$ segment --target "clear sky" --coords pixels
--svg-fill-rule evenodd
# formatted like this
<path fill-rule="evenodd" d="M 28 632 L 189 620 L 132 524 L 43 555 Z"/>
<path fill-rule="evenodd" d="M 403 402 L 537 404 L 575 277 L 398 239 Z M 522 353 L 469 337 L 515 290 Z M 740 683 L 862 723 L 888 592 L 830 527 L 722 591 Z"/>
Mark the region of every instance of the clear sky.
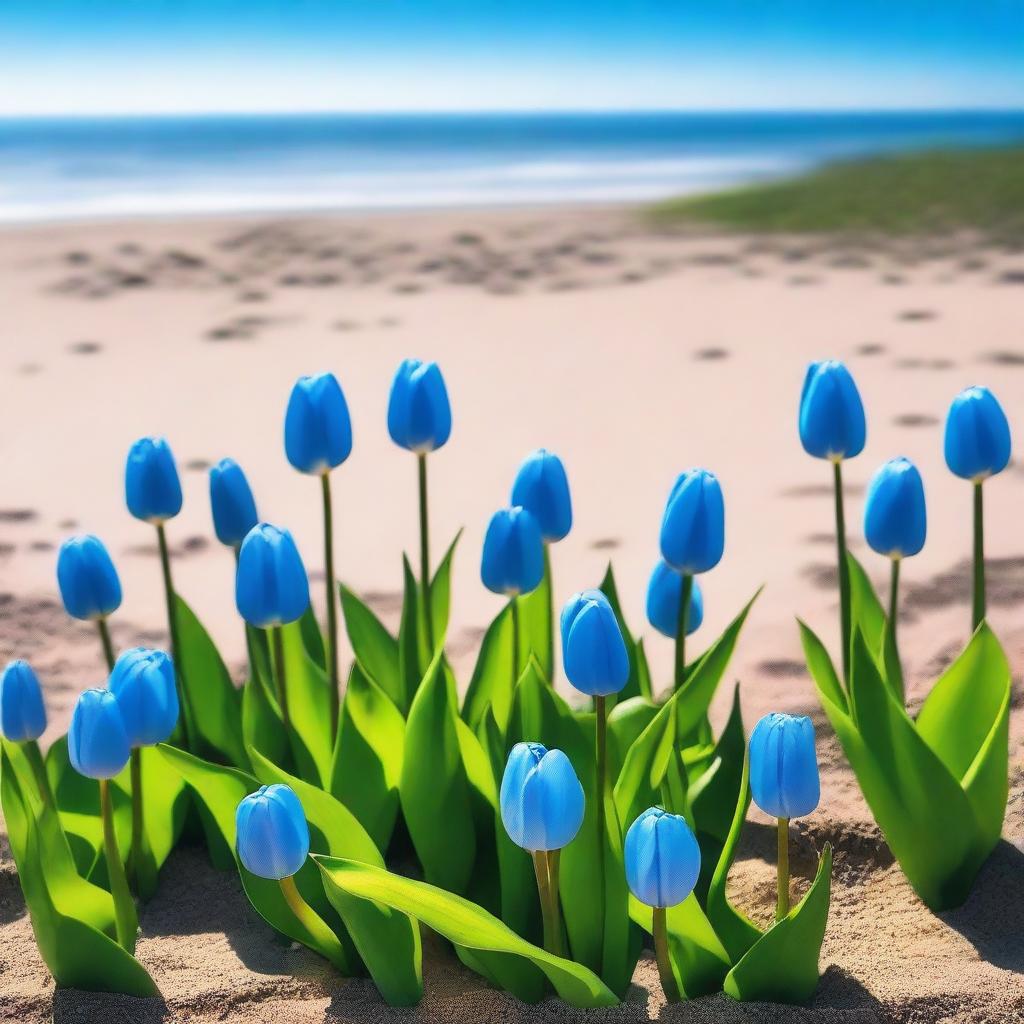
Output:
<path fill-rule="evenodd" d="M 1024 103 L 1024 2 L 1018 0 L 474 0 L 0 0 L 0 115 L 196 111 L 382 110 L 1023 107 Z"/>

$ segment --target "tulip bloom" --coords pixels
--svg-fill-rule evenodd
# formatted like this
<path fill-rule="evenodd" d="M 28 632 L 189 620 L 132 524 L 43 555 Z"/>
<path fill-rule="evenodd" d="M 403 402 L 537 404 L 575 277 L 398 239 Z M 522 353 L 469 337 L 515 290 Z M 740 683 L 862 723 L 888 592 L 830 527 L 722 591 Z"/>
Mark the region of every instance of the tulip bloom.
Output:
<path fill-rule="evenodd" d="M 452 424 L 450 404 L 443 376 L 436 362 L 424 363 L 417 359 L 406 359 L 400 365 L 392 383 L 387 414 L 388 432 L 396 445 L 416 454 L 418 474 L 420 549 L 420 584 L 429 649 L 433 654 L 435 643 L 432 608 L 430 596 L 431 576 L 429 545 L 429 516 L 427 494 L 427 454 L 443 446 L 449 438 Z"/>
<path fill-rule="evenodd" d="M 988 388 L 976 386 L 962 391 L 953 401 L 948 414 L 945 430 L 944 452 L 947 465 L 954 474 L 973 483 L 974 498 L 972 626 L 976 630 L 986 613 L 982 483 L 989 477 L 998 474 L 1008 465 L 1011 451 L 1011 437 L 1008 421 L 1000 404 Z"/>
<path fill-rule="evenodd" d="M 25 660 L 16 660 L 9 663 L 0 677 L 0 733 L 8 741 L 22 746 L 33 772 L 42 799 L 53 807 L 53 796 L 37 740 L 46 729 L 47 717 L 39 680 L 30 665 Z"/>
<path fill-rule="evenodd" d="M 819 770 L 816 756 L 814 728 L 810 718 L 774 713 L 761 718 L 750 737 L 749 752 L 751 793 L 754 801 L 763 812 L 778 819 L 778 893 L 777 920 L 782 920 L 789 912 L 788 828 L 790 818 L 804 816 L 816 809 L 820 798 Z"/>
<path fill-rule="evenodd" d="M 75 618 L 97 622 L 108 670 L 113 668 L 114 654 L 106 617 L 119 608 L 123 596 L 119 577 L 107 550 L 101 541 L 93 535 L 80 535 L 66 539 L 59 550 L 57 564 L 57 578 L 62 601 L 68 614 Z"/>
<path fill-rule="evenodd" d="M 286 455 L 292 466 L 302 473 L 319 476 L 321 481 L 325 558 L 326 605 L 328 622 L 327 649 L 330 690 L 332 736 L 336 730 L 339 708 L 337 597 L 335 582 L 332 503 L 329 473 L 349 457 L 352 449 L 352 427 L 347 403 L 337 378 L 332 373 L 323 373 L 316 376 L 301 376 L 294 386 L 287 407 L 284 432 Z"/>
<path fill-rule="evenodd" d="M 649 580 L 646 603 L 646 612 L 649 623 L 666 638 L 675 639 L 678 631 L 684 578 L 661 559 L 655 567 Z M 694 633 L 702 624 L 704 613 L 702 590 L 694 578 L 686 621 L 686 635 Z"/>
<path fill-rule="evenodd" d="M 652 931 L 662 987 L 669 1002 L 679 1002 L 680 995 L 669 957 L 665 909 L 679 904 L 689 897 L 699 878 L 701 862 L 700 848 L 684 817 L 672 814 L 653 806 L 642 813 L 628 829 L 624 842 L 624 859 L 627 882 L 633 895 L 641 902 L 652 907 Z"/>
<path fill-rule="evenodd" d="M 269 630 L 274 655 L 276 688 L 286 732 L 290 729 L 281 626 L 299 619 L 309 606 L 308 576 L 290 531 L 262 522 L 252 529 L 241 545 L 236 574 L 236 606 L 242 617 L 253 627 Z"/>
<path fill-rule="evenodd" d="M 840 590 L 840 608 L 843 678 L 848 686 L 851 636 L 850 590 L 842 483 L 842 460 L 857 456 L 863 449 L 866 438 L 866 424 L 863 404 L 855 382 L 844 364 L 833 359 L 809 365 L 804 382 L 799 411 L 799 433 L 805 451 L 812 456 L 832 461 L 833 469 L 838 567 Z"/>
<path fill-rule="evenodd" d="M 109 780 L 120 773 L 129 761 L 130 747 L 117 699 L 111 691 L 102 689 L 88 689 L 80 695 L 74 709 L 67 737 L 69 758 L 72 766 L 78 773 L 98 781 L 106 863 L 115 912 L 115 919 L 118 943 L 130 953 L 134 951 L 138 921 L 116 840 Z"/>
<path fill-rule="evenodd" d="M 583 789 L 568 757 L 560 750 L 548 750 L 540 743 L 517 743 L 509 754 L 500 789 L 500 809 L 503 825 L 514 843 L 531 853 L 534 863 L 543 918 L 545 948 L 556 955 L 562 955 L 559 910 L 558 875 L 559 852 L 576 837 L 584 820 L 585 802 Z"/>
<path fill-rule="evenodd" d="M 209 469 L 209 485 L 212 515 L 216 537 L 222 544 L 237 550 L 247 534 L 259 522 L 254 498 L 248 481 L 242 469 L 234 459 L 224 458 Z"/>
<path fill-rule="evenodd" d="M 344 956 L 337 936 L 303 898 L 295 885 L 294 877 L 306 863 L 310 845 L 309 829 L 301 802 L 292 789 L 285 784 L 264 785 L 243 799 L 236 809 L 236 850 L 239 861 L 245 869 L 258 877 L 278 882 L 287 904 L 303 926 L 320 944 L 336 951 L 340 961 Z"/>
<path fill-rule="evenodd" d="M 721 559 L 724 549 L 724 502 L 720 485 L 714 474 L 702 469 L 694 469 L 681 474 L 672 489 L 665 509 L 660 536 L 661 553 L 666 563 L 682 576 L 682 587 L 676 628 L 675 689 L 679 689 L 685 679 L 685 639 L 687 635 L 694 575 L 714 568 Z"/>
<path fill-rule="evenodd" d="M 165 522 L 178 514 L 182 506 L 182 493 L 174 457 L 166 439 L 147 436 L 135 442 L 129 452 L 126 468 L 125 483 L 127 504 L 132 515 L 155 526 L 156 530 L 163 578 L 171 655 L 177 665 L 179 694 L 186 747 L 194 752 L 197 748 L 194 733 L 194 717 L 181 681 L 182 671 L 178 630 L 175 592 L 171 569 Z"/>

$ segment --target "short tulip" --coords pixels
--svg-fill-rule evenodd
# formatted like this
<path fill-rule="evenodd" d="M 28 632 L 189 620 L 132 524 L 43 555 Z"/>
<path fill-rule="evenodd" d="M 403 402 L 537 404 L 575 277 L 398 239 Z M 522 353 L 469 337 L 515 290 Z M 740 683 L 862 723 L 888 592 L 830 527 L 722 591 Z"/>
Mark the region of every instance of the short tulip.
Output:
<path fill-rule="evenodd" d="M 533 515 L 524 508 L 514 507 L 496 512 L 488 525 L 482 550 L 481 575 L 484 585 L 493 592 L 511 597 L 531 592 L 539 585 L 543 577 L 543 543 L 539 527 Z"/>
<path fill-rule="evenodd" d="M 173 662 L 165 652 L 137 647 L 123 652 L 118 658 L 108 684 L 110 691 L 116 696 L 129 744 L 133 747 L 148 746 L 166 741 L 172 733 L 177 722 L 179 707 Z"/>
<path fill-rule="evenodd" d="M 539 743 L 517 743 L 510 752 L 502 780 L 500 794 L 500 811 L 506 831 L 515 844 L 531 852 L 557 850 L 565 847 L 573 840 L 581 827 L 584 815 L 584 792 L 570 761 L 562 751 L 554 749 L 549 751 Z"/>
<path fill-rule="evenodd" d="M 88 689 L 80 695 L 74 709 L 68 733 L 68 751 L 71 764 L 78 773 L 93 779 L 106 780 L 118 775 L 129 762 L 130 746 L 117 698 L 111 691 L 103 689 Z"/>
<path fill-rule="evenodd" d="M 754 801 L 767 815 L 779 818 L 801 817 L 815 811 L 820 797 L 819 769 L 816 756 L 814 728 L 810 718 L 774 713 L 761 718 L 751 735 L 749 748 L 751 793 Z"/>
<path fill-rule="evenodd" d="M 435 362 L 425 363 L 417 359 L 406 359 L 400 365 L 393 381 L 389 400 L 387 420 L 390 437 L 399 446 L 418 454 L 425 454 L 442 447 L 450 437 L 452 422 L 450 403 L 442 373 Z"/>
<path fill-rule="evenodd" d="M 669 639 L 675 639 L 678 631 L 683 582 L 683 577 L 662 560 L 657 563 L 649 581 L 646 603 L 646 612 L 648 620 L 655 629 Z M 702 592 L 698 582 L 694 578 L 691 591 L 685 631 L 688 635 L 694 633 L 702 624 L 704 612 Z"/>
<path fill-rule="evenodd" d="M 544 541 L 549 544 L 562 540 L 570 531 L 573 519 L 570 491 L 564 465 L 558 456 L 540 448 L 527 457 L 518 470 L 512 489 L 512 504 L 527 508 L 537 521 Z"/>
<path fill-rule="evenodd" d="M 628 829 L 624 842 L 624 856 L 627 881 L 634 896 L 641 902 L 651 907 L 666 908 L 682 903 L 694 889 L 700 873 L 701 858 L 699 845 L 684 817 L 669 813 L 660 808 L 652 807 L 642 813 Z"/>
<path fill-rule="evenodd" d="M 287 407 L 284 432 L 286 455 L 291 465 L 301 472 L 314 475 L 325 474 L 345 461 L 352 451 L 352 427 L 347 403 L 337 378 L 331 372 L 317 375 L 300 377 L 294 386 Z"/>
<path fill-rule="evenodd" d="M 126 503 L 131 514 L 136 518 L 155 525 L 160 524 L 176 516 L 182 508 L 182 490 L 173 454 L 166 440 L 160 437 L 147 437 L 136 440 L 129 452 L 126 466 L 125 483 Z"/>
<path fill-rule="evenodd" d="M 310 605 L 307 573 L 290 531 L 263 522 L 251 530 L 241 545 L 236 576 L 236 604 L 239 612 L 248 623 L 259 628 L 269 628 L 298 620 Z"/>
<path fill-rule="evenodd" d="M 236 845 L 239 858 L 246 869 L 261 878 L 279 880 L 296 874 L 306 862 L 310 841 L 308 825 L 301 802 L 292 789 L 282 783 L 262 787 L 242 800 L 236 810 Z"/>
<path fill-rule="evenodd" d="M 814 457 L 836 461 L 854 457 L 862 451 L 866 440 L 866 425 L 864 409 L 859 392 L 852 376 L 844 364 L 833 359 L 810 364 L 806 375 L 800 402 L 799 417 L 799 433 L 805 451 Z"/>
<path fill-rule="evenodd" d="M 39 680 L 30 665 L 25 660 L 16 660 L 9 663 L 0 677 L 0 732 L 7 740 L 20 743 L 38 740 L 46 728 L 47 718 Z"/>
<path fill-rule="evenodd" d="M 918 554 L 924 546 L 926 535 L 926 510 L 923 483 L 917 468 L 907 458 L 896 458 L 884 464 L 875 475 L 869 487 L 865 506 L 864 523 L 865 539 L 873 550 L 890 558 L 897 559 Z"/>
<path fill-rule="evenodd" d="M 719 563 L 723 555 L 725 519 L 723 495 L 717 477 L 707 470 L 695 469 L 681 474 L 672 489 L 666 507 L 661 527 L 660 544 L 662 557 L 670 566 L 683 575 L 692 575 L 709 571 Z"/>
<path fill-rule="evenodd" d="M 1007 418 L 999 402 L 987 387 L 975 386 L 962 391 L 953 401 L 946 420 L 944 449 L 947 466 L 956 476 L 976 482 L 1001 472 L 1008 465 L 1011 452 L 1011 436 Z"/>
<path fill-rule="evenodd" d="M 215 533 L 219 541 L 226 546 L 237 548 L 251 529 L 258 523 L 258 519 L 255 501 L 247 479 L 242 469 L 234 459 L 224 458 L 209 470 L 209 483 L 211 506 Z"/>
<path fill-rule="evenodd" d="M 57 578 L 62 601 L 68 614 L 78 619 L 95 621 L 104 618 L 118 609 L 123 598 L 119 577 L 107 550 L 101 541 L 93 535 L 80 535 L 68 539 L 61 545 L 57 562 Z"/>
<path fill-rule="evenodd" d="M 600 590 L 588 590 L 573 595 L 563 609 L 560 622 L 564 668 L 570 683 L 578 690 L 591 696 L 603 697 L 617 692 L 623 688 L 628 680 L 630 668 L 628 654 L 623 636 L 615 614 L 605 595 Z"/>

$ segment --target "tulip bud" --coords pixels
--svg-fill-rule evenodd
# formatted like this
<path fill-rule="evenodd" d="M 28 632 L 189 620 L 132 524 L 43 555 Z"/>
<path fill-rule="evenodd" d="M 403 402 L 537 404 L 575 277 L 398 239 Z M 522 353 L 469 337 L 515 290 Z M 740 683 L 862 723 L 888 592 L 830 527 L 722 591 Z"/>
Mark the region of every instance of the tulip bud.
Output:
<path fill-rule="evenodd" d="M 661 554 L 667 563 L 680 574 L 690 575 L 708 571 L 716 566 L 721 559 L 724 548 L 724 503 L 720 485 L 715 475 L 707 470 L 695 469 L 681 474 L 672 489 L 666 507 L 661 528 L 660 541 Z"/>
<path fill-rule="evenodd" d="M 652 807 L 642 813 L 628 829 L 624 842 L 624 857 L 627 882 L 632 893 L 641 902 L 651 907 L 666 908 L 682 903 L 694 889 L 700 874 L 701 858 L 699 845 L 684 817 L 669 813 L 659 807 Z"/>
<path fill-rule="evenodd" d="M 864 409 L 857 387 L 849 371 L 843 363 L 833 360 L 812 363 L 808 368 L 801 397 L 799 416 L 799 431 L 802 444 L 806 452 L 812 456 L 834 461 L 854 457 L 862 451 L 867 436 Z"/>
<path fill-rule="evenodd" d="M 496 512 L 488 525 L 482 550 L 481 575 L 484 585 L 493 592 L 510 597 L 531 592 L 541 583 L 544 570 L 543 543 L 536 519 L 524 508 L 514 507 Z"/>
<path fill-rule="evenodd" d="M 182 508 L 182 494 L 179 477 L 172 452 L 166 440 L 160 437 L 146 437 L 136 441 L 130 449 L 126 465 L 125 488 L 127 506 L 131 514 L 138 519 L 156 525 L 160 524 L 176 516 Z"/>
<path fill-rule="evenodd" d="M 556 749 L 548 750 L 540 743 L 516 743 L 510 752 L 503 776 L 500 791 L 500 807 L 503 824 L 509 836 L 517 846 L 532 852 L 562 849 L 574 839 L 583 822 L 585 806 L 584 792 L 571 763 L 563 752 Z"/>
<path fill-rule="evenodd" d="M 230 547 L 238 547 L 248 533 L 258 522 L 257 510 L 251 489 L 243 471 L 235 459 L 225 458 L 209 469 L 210 499 L 215 532 L 218 539 L 221 543 Z"/>
<path fill-rule="evenodd" d="M 1009 462 L 1011 450 L 1011 438 L 1009 425 L 1003 409 L 991 391 L 987 387 L 975 386 L 962 391 L 953 401 L 946 421 L 944 450 L 947 466 L 956 476 L 977 482 L 1002 471 Z"/>
<path fill-rule="evenodd" d="M 424 363 L 416 359 L 406 359 L 400 365 L 393 381 L 388 405 L 388 430 L 393 441 L 399 446 L 419 454 L 427 453 L 443 446 L 449 438 L 451 430 L 451 408 L 444 380 L 437 363 Z"/>
<path fill-rule="evenodd" d="M 766 814 L 778 818 L 791 818 L 807 815 L 817 807 L 820 796 L 819 770 L 816 756 L 814 727 L 809 717 L 773 713 L 761 718 L 751 736 L 749 745 L 750 781 L 753 800 Z"/>
<path fill-rule="evenodd" d="M 290 531 L 262 522 L 248 533 L 240 548 L 236 578 L 236 605 L 239 612 L 250 625 L 266 628 L 296 621 L 303 615 L 310 603 L 307 573 Z"/>
<path fill-rule="evenodd" d="M 83 620 L 98 620 L 114 612 L 121 605 L 122 591 L 118 575 L 107 550 L 101 541 L 93 535 L 82 535 L 69 538 L 62 544 L 58 554 L 57 575 L 61 597 L 68 615 Z"/>
<path fill-rule="evenodd" d="M 663 561 L 659 561 L 651 575 L 647 592 L 646 611 L 649 623 L 667 638 L 675 640 L 678 628 L 683 581 L 683 577 Z M 704 614 L 702 593 L 696 578 L 692 585 L 687 616 L 686 631 L 688 635 L 696 631 L 702 623 Z"/>
<path fill-rule="evenodd" d="M 310 843 L 308 826 L 301 802 L 292 789 L 285 784 L 268 785 L 247 796 L 239 803 L 236 813 L 236 847 L 239 858 L 246 869 L 256 876 L 266 879 L 280 880 L 296 874 L 306 862 Z"/>
<path fill-rule="evenodd" d="M 519 469 L 512 490 L 512 504 L 527 508 L 537 521 L 544 541 L 550 543 L 563 539 L 570 531 L 572 524 L 572 509 L 570 492 L 564 465 L 558 456 L 543 449 L 538 449 L 526 458 Z"/>
<path fill-rule="evenodd" d="M 82 775 L 95 779 L 109 779 L 120 773 L 129 761 L 130 747 L 117 699 L 111 691 L 103 689 L 88 689 L 80 695 L 74 709 L 67 737 L 69 757 L 73 768 Z"/>
<path fill-rule="evenodd" d="M 45 707 L 38 678 L 28 663 L 23 660 L 16 660 L 9 663 L 0 677 L 0 733 L 8 740 L 14 742 L 24 742 L 38 739 L 45 730 L 47 722 Z"/>
<path fill-rule="evenodd" d="M 872 480 L 867 494 L 864 517 L 864 531 L 867 542 L 874 551 L 891 558 L 915 556 L 924 546 L 926 535 L 926 509 L 923 482 L 915 465 L 907 459 L 901 457 L 889 461 L 880 468 Z"/>
<path fill-rule="evenodd" d="M 344 462 L 352 451 L 352 430 L 349 410 L 339 382 L 332 373 L 324 373 L 314 376 L 303 376 L 298 379 L 290 395 L 285 418 L 285 447 L 288 460 L 295 469 L 307 474 L 322 475 Z"/>
<path fill-rule="evenodd" d="M 589 590 L 573 595 L 563 609 L 560 623 L 565 673 L 572 685 L 578 690 L 591 696 L 605 696 L 620 691 L 628 680 L 630 668 L 627 649 L 615 614 L 604 594 L 598 590 Z"/>
<path fill-rule="evenodd" d="M 173 662 L 165 652 L 137 647 L 125 651 L 119 656 L 110 677 L 108 687 L 117 699 L 128 741 L 132 747 L 147 746 L 162 742 L 169 738 L 177 722 L 179 707 Z"/>

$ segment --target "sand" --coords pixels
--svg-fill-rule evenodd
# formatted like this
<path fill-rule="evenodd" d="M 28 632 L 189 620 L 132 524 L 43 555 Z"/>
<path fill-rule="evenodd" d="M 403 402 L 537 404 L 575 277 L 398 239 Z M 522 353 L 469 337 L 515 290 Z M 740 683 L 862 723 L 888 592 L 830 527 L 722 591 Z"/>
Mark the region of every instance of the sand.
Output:
<path fill-rule="evenodd" d="M 176 581 L 235 666 L 244 650 L 232 603 L 232 557 L 212 539 L 205 468 L 225 454 L 238 458 L 250 475 L 263 516 L 292 527 L 321 592 L 318 488 L 286 465 L 281 440 L 284 403 L 296 375 L 330 368 L 342 379 L 353 413 L 355 453 L 335 475 L 339 574 L 394 625 L 400 601 L 400 549 L 416 550 L 415 461 L 386 438 L 386 394 L 395 365 L 408 354 L 441 361 L 453 400 L 453 441 L 429 462 L 435 552 L 462 526 L 448 648 L 461 682 L 467 681 L 481 633 L 501 603 L 478 583 L 480 541 L 490 512 L 504 503 L 518 460 L 539 444 L 560 452 L 567 464 L 577 513 L 573 533 L 554 550 L 556 600 L 597 582 L 611 558 L 633 630 L 643 631 L 643 599 L 664 499 L 677 472 L 694 464 L 712 467 L 723 481 L 727 505 L 727 557 L 704 580 L 706 620 L 695 642 L 710 641 L 760 583 L 766 583 L 729 670 L 741 683 L 747 728 L 768 709 L 813 713 L 820 735 L 824 795 L 819 810 L 803 822 L 796 868 L 805 878 L 826 839 L 837 847 L 831 919 L 822 954 L 822 983 L 809 1009 L 740 1006 L 723 997 L 664 1008 L 651 961 L 642 961 L 629 1002 L 592 1020 L 978 1022 L 1024 1020 L 1024 716 L 1018 677 L 1024 665 L 1024 551 L 1019 528 L 1024 476 L 1017 462 L 986 489 L 991 619 L 1015 666 L 1010 803 L 1002 842 L 963 909 L 935 916 L 918 901 L 893 863 L 821 714 L 801 661 L 796 614 L 834 640 L 836 625 L 829 466 L 803 455 L 795 433 L 796 406 L 805 363 L 829 355 L 847 360 L 860 384 L 870 419 L 866 453 L 846 465 L 853 548 L 879 578 L 887 568 L 858 542 L 864 487 L 880 462 L 901 453 L 919 462 L 929 495 L 929 545 L 903 569 L 907 614 L 900 639 L 914 703 L 968 635 L 969 488 L 943 469 L 940 425 L 950 398 L 964 385 L 989 383 L 1019 430 L 1024 398 L 1024 254 L 969 236 L 901 243 L 656 232 L 627 209 L 50 225 L 0 231 L 0 290 L 6 315 L 0 357 L 6 427 L 0 434 L 0 658 L 30 657 L 46 682 L 52 722 L 46 740 L 61 734 L 77 692 L 103 678 L 94 631 L 63 616 L 54 586 L 55 548 L 66 533 L 88 529 L 106 538 L 124 579 L 125 602 L 113 625 L 117 644 L 163 640 L 163 605 L 152 531 L 123 509 L 122 466 L 130 441 L 145 432 L 168 435 L 182 470 L 186 509 L 170 526 Z M 71 1021 L 575 1021 L 580 1014 L 552 1001 L 531 1009 L 491 989 L 430 942 L 424 1003 L 416 1010 L 388 1011 L 368 982 L 339 980 L 310 952 L 281 944 L 250 908 L 235 877 L 212 872 L 199 849 L 180 849 L 168 862 L 159 894 L 143 912 L 139 955 L 163 990 L 164 1003 L 55 991 L 38 957 L 7 848 L 0 845 L 0 1020 Z M 754 915 L 771 911 L 773 837 L 753 811 L 733 881 L 736 899 Z M 657 680 L 668 681 L 672 645 L 655 635 L 646 640 Z M 724 685 L 712 717 L 720 723 L 729 699 Z"/>

